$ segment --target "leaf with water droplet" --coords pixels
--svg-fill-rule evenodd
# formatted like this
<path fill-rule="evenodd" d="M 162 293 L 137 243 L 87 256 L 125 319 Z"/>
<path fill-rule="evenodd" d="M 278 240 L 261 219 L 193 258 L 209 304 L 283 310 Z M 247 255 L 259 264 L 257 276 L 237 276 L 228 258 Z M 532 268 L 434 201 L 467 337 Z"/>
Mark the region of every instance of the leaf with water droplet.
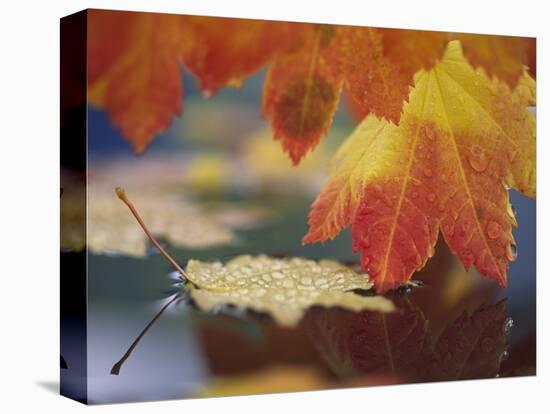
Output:
<path fill-rule="evenodd" d="M 473 145 L 470 149 L 470 153 L 468 156 L 468 160 L 470 165 L 474 171 L 479 172 L 483 172 L 487 169 L 489 162 L 486 153 L 484 149 L 478 145 Z"/>
<path fill-rule="evenodd" d="M 536 71 L 535 56 L 536 58 L 536 44 L 535 38 L 469 34 L 460 33 L 462 34 L 454 34 L 453 37 L 460 40 L 463 44 L 465 55 L 469 62 L 476 67 L 481 67 L 491 76 L 495 76 L 504 81 L 512 88 L 516 87 L 524 71 L 524 66 L 528 66 L 531 74 L 535 75 Z"/>
<path fill-rule="evenodd" d="M 489 220 L 486 228 L 487 234 L 490 239 L 497 239 L 502 233 L 502 229 L 500 225 L 495 221 L 491 220 Z"/>
<path fill-rule="evenodd" d="M 264 255 L 256 256 L 243 255 L 235 258 L 223 265 L 219 262 L 213 263 L 189 260 L 186 271 L 197 286 L 191 289 L 191 296 L 201 309 L 211 310 L 222 304 L 231 304 L 237 307 L 268 313 L 281 325 L 292 326 L 298 323 L 307 309 L 312 306 L 339 307 L 357 311 L 364 310 L 391 312 L 394 308 L 392 301 L 380 296 L 361 296 L 352 292 L 355 289 L 369 290 L 373 286 L 366 274 L 360 274 L 337 262 L 329 260 L 314 261 L 301 258 L 288 258 L 284 259 L 272 258 Z"/>
<path fill-rule="evenodd" d="M 507 285 L 508 263 L 516 257 L 512 228 L 516 223 L 509 206 L 507 185 L 530 196 L 535 196 L 535 121 L 526 107 L 534 102 L 535 82 L 525 71 L 513 91 L 501 82 L 471 67 L 463 55 L 460 41 L 449 42 L 444 58 L 432 70 L 419 72 L 398 126 L 372 116 L 367 116 L 338 152 L 329 181 L 313 204 L 309 217 L 309 231 L 303 239 L 304 243 L 321 242 L 335 237 L 341 229 L 351 225 L 354 250 L 361 253 L 363 268 L 368 270 L 378 291 L 397 288 L 425 265 L 432 253 L 440 230 L 451 249 L 468 269 L 474 265 L 481 274 L 496 279 L 502 287 Z M 372 243 L 367 247 L 361 242 L 367 235 Z M 518 153 L 512 161 L 508 155 L 512 149 Z M 406 153 L 407 163 L 399 162 Z"/>

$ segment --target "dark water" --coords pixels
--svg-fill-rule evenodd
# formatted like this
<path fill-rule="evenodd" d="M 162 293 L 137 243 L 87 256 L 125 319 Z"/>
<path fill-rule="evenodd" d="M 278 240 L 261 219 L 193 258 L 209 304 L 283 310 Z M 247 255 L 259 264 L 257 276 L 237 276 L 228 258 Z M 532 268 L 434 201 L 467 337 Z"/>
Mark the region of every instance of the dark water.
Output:
<path fill-rule="evenodd" d="M 293 391 L 298 388 L 290 377 L 297 371 L 314 372 L 318 387 L 324 388 L 527 375 L 535 375 L 535 302 L 534 203 L 513 194 L 521 228 L 516 235 L 520 251 L 518 259 L 510 268 L 510 288 L 500 289 L 493 281 L 483 280 L 473 271 L 467 273 L 440 242 L 436 255 L 415 279 L 423 282 L 421 286 L 388 294 L 399 310 L 386 315 L 370 312 L 357 313 L 336 308 L 311 308 L 297 328 L 291 329 L 278 327 L 269 316 L 237 311 L 229 307 L 216 313 L 202 312 L 185 299 L 171 305 L 153 325 L 122 366 L 118 375 L 110 374 L 111 368 L 121 358 L 137 335 L 153 317 L 180 289 L 168 263 L 156 253 L 142 259 L 89 254 L 88 319 L 88 394 L 90 403 L 104 403 L 182 398 L 195 396 L 219 378 L 229 381 L 278 367 L 289 373 L 289 381 L 275 386 L 274 391 Z M 243 253 L 265 253 L 279 256 L 298 255 L 312 258 L 331 257 L 353 264 L 357 259 L 351 252 L 349 233 L 324 246 L 301 247 L 298 242 L 305 231 L 304 219 L 308 204 L 304 201 L 280 210 L 278 218 L 257 229 L 241 234 L 241 242 L 238 246 L 201 250 L 169 249 L 182 265 L 190 258 L 224 261 Z M 258 392 L 246 384 L 226 393 Z M 65 357 L 70 370 L 71 361 Z"/>

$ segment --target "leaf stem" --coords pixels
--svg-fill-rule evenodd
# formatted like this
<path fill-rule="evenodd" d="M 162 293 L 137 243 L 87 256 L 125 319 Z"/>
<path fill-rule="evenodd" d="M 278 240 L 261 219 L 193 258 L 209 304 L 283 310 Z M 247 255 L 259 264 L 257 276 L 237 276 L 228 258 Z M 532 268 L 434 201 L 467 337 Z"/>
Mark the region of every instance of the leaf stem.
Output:
<path fill-rule="evenodd" d="M 189 281 L 194 284 L 196 284 L 176 261 L 172 257 L 160 244 L 150 232 L 132 203 L 127 197 L 125 191 L 122 187 L 116 187 L 115 191 L 118 197 L 129 209 L 147 236 L 151 242 L 157 249 L 185 279 Z"/>
<path fill-rule="evenodd" d="M 153 318 L 144 328 L 136 338 L 130 346 L 126 352 L 118 362 L 114 364 L 110 372 L 112 376 L 113 375 L 118 375 L 123 364 L 129 357 L 135 348 L 146 333 L 151 327 L 160 317 L 169 306 L 176 301 L 181 298 L 182 294 L 178 293 L 167 303 L 163 306 L 160 310 Z"/>

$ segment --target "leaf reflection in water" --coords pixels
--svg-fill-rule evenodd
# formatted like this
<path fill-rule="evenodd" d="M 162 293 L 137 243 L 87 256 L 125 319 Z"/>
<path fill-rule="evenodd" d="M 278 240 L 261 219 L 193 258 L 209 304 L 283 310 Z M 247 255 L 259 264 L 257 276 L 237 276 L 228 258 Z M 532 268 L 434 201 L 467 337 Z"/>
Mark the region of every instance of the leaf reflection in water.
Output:
<path fill-rule="evenodd" d="M 425 270 L 415 276 L 424 283 L 387 294 L 398 310 L 389 314 L 367 311 L 356 312 L 336 307 L 329 308 L 311 307 L 297 326 L 282 326 L 267 314 L 250 311 L 235 313 L 230 306 L 213 313 L 191 308 L 190 312 L 210 376 L 197 395 L 232 395 L 305 390 L 465 379 L 491 378 L 507 374 L 501 369 L 508 351 L 508 337 L 510 322 L 506 309 L 506 300 L 495 301 L 495 294 L 501 291 L 492 281 L 484 281 L 464 270 L 453 257 L 440 254 Z M 458 288 L 456 280 L 468 280 Z M 263 385 L 258 387 L 260 379 Z"/>
<path fill-rule="evenodd" d="M 225 320 L 204 318 L 201 322 L 201 338 L 210 369 L 217 378 L 235 379 L 248 373 L 261 372 L 272 366 L 299 366 L 313 368 L 323 373 L 325 388 L 331 387 L 372 385 L 496 377 L 499 372 L 502 358 L 507 348 L 506 332 L 502 329 L 506 319 L 506 302 L 502 301 L 488 306 L 481 307 L 471 314 L 466 311 L 459 317 L 448 324 L 438 337 L 431 331 L 430 324 L 420 307 L 406 294 L 394 299 L 400 311 L 389 314 L 364 311 L 358 313 L 336 308 L 316 308 L 309 311 L 300 325 L 294 329 L 283 328 L 268 320 L 258 319 L 255 323 L 261 327 L 262 333 L 259 339 L 244 335 L 242 331 L 230 328 L 236 322 L 233 316 L 217 316 Z M 286 391 L 279 386 L 276 391 Z"/>
<path fill-rule="evenodd" d="M 262 333 L 252 338 L 233 328 L 238 320 L 230 315 L 202 316 L 199 325 L 200 338 L 210 370 L 216 379 L 211 385 L 217 387 L 221 378 L 231 382 L 240 378 L 255 378 L 251 373 L 264 372 L 271 367 L 301 366 L 322 373 L 325 388 L 482 378 L 493 378 L 499 375 L 508 346 L 506 300 L 493 301 L 499 289 L 492 283 L 479 282 L 475 275 L 464 286 L 457 288 L 453 273 L 463 273 L 459 276 L 464 279 L 466 271 L 455 269 L 456 261 L 451 257 L 441 257 L 423 274 L 417 274 L 425 284 L 406 291 L 395 291 L 388 295 L 399 310 L 389 314 L 368 311 L 354 312 L 338 308 L 327 309 L 318 307 L 311 308 L 297 327 L 293 329 L 280 327 L 270 319 L 257 315 L 248 317 L 248 324 Z M 246 388 L 246 383 L 239 380 L 244 392 L 248 389 L 252 392 L 254 387 Z M 440 274 L 440 278 L 432 278 L 433 272 Z M 272 392 L 284 391 L 280 386 Z M 449 289 L 455 290 L 453 294 L 445 293 Z M 212 388 L 213 396 L 218 388 Z"/>

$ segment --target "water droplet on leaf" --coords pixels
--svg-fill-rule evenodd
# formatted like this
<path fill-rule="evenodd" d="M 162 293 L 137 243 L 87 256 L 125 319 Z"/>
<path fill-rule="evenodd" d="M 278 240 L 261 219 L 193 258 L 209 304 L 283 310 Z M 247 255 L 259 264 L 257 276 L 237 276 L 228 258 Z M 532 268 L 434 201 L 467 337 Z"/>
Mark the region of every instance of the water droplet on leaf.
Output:
<path fill-rule="evenodd" d="M 513 242 L 511 242 L 506 248 L 506 257 L 507 257 L 509 261 L 515 261 L 517 257 L 517 247 L 515 243 Z"/>
<path fill-rule="evenodd" d="M 514 324 L 514 322 L 512 318 L 511 317 L 507 317 L 504 322 L 503 325 L 503 331 L 505 335 L 508 335 L 510 332 Z"/>
<path fill-rule="evenodd" d="M 488 159 L 486 155 L 485 150 L 481 147 L 477 145 L 473 145 L 470 150 L 470 154 L 468 160 L 471 167 L 477 172 L 482 172 L 486 170 L 488 166 Z"/>

